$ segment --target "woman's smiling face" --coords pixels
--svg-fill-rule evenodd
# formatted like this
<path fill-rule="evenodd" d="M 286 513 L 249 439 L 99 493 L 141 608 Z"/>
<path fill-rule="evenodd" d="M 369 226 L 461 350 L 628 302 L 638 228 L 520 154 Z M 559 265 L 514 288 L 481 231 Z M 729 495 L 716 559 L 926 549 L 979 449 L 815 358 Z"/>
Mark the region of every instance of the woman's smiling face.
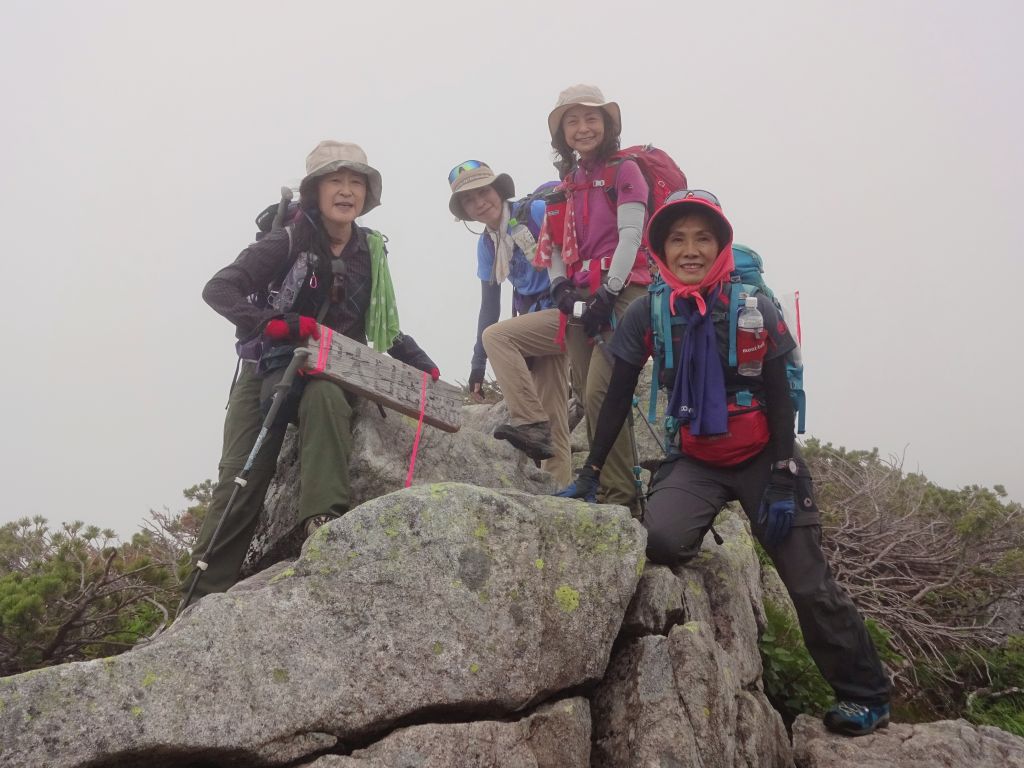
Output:
<path fill-rule="evenodd" d="M 664 262 L 671 272 L 683 283 L 689 285 L 699 285 L 710 270 L 721 250 L 710 216 L 700 212 L 695 212 L 682 215 L 671 224 L 664 245 Z"/>
<path fill-rule="evenodd" d="M 342 168 L 321 178 L 318 185 L 318 207 L 324 221 L 338 226 L 351 225 L 362 212 L 365 204 L 367 191 L 367 180 L 364 175 L 347 168 Z"/>
<path fill-rule="evenodd" d="M 598 152 L 604 140 L 604 113 L 600 108 L 577 105 L 567 110 L 562 117 L 561 126 L 566 142 L 570 148 L 579 153 L 581 157 L 592 157 Z"/>
<path fill-rule="evenodd" d="M 475 221 L 486 225 L 492 229 L 497 229 L 500 224 L 503 211 L 502 199 L 493 186 L 489 186 L 458 192 L 458 200 L 466 216 Z"/>

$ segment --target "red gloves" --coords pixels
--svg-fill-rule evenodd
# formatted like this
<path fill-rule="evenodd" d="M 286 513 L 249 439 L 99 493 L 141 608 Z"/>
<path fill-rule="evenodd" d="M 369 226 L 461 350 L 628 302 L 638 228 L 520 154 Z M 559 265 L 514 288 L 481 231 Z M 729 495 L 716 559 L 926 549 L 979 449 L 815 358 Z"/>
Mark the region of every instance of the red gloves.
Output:
<path fill-rule="evenodd" d="M 431 379 L 435 382 L 439 380 L 440 376 L 439 370 L 435 365 L 429 372 Z"/>
<path fill-rule="evenodd" d="M 273 319 L 268 322 L 264 330 L 264 334 L 267 338 L 277 341 L 301 341 L 311 337 L 315 340 L 320 339 L 320 332 L 319 325 L 314 318 L 292 314 L 287 314 L 282 317 Z"/>

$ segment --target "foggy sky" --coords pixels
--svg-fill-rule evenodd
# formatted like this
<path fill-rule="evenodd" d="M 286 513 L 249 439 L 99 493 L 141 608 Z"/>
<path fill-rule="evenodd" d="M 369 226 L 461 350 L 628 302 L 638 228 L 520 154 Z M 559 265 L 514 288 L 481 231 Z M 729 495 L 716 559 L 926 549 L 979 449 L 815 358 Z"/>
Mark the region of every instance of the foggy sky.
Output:
<path fill-rule="evenodd" d="M 360 221 L 387 234 L 402 324 L 435 360 L 449 382 L 468 378 L 480 292 L 475 273 L 475 238 L 447 212 L 449 168 L 472 157 L 511 175 L 522 193 L 553 177 L 546 118 L 562 88 L 577 82 L 597 83 L 623 110 L 623 145 L 651 142 L 673 154 L 693 186 L 716 192 L 742 241 L 762 253 L 770 286 L 802 295 L 809 433 L 836 444 L 894 455 L 945 486 L 1005 484 L 1013 498 L 1024 501 L 1018 443 L 1024 294 L 1020 85 L 1024 59 L 1016 37 L 1024 12 L 1013 2 L 714 3 L 250 2 L 5 2 L 0 9 L 0 203 L 4 226 L 2 435 L 0 523 L 40 513 L 55 523 L 78 518 L 131 535 L 150 507 L 183 508 L 180 490 L 215 474 L 233 358 L 233 328 L 200 300 L 205 281 L 249 244 L 255 215 L 303 175 L 304 156 L 324 137 L 360 143 L 383 176 L 383 205 Z"/>

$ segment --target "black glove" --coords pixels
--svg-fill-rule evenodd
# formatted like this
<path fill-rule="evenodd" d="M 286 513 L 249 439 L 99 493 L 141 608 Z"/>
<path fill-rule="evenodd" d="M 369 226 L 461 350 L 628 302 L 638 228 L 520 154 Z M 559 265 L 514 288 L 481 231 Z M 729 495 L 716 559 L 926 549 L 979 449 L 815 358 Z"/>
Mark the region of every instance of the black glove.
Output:
<path fill-rule="evenodd" d="M 596 503 L 596 496 L 599 485 L 600 470 L 588 464 L 578 470 L 576 480 L 564 489 L 552 495 L 558 497 L 583 499 L 588 502 Z"/>
<path fill-rule="evenodd" d="M 485 368 L 472 368 L 468 382 L 469 395 L 475 400 L 483 401 L 482 392 L 482 385 L 484 380 L 485 372 Z"/>
<path fill-rule="evenodd" d="M 568 316 L 572 315 L 574 304 L 581 299 L 574 286 L 567 278 L 559 277 L 551 284 L 550 290 L 550 294 L 559 311 Z"/>
<path fill-rule="evenodd" d="M 592 337 L 597 335 L 606 327 L 610 325 L 610 320 L 612 316 L 617 296 L 609 291 L 606 286 L 601 286 L 595 294 L 593 300 L 583 314 L 582 321 L 586 334 Z"/>
<path fill-rule="evenodd" d="M 758 521 L 765 544 L 777 547 L 786 537 L 790 531 L 797 507 L 795 497 L 795 478 L 787 469 L 774 469 L 761 501 L 758 514 Z"/>
<path fill-rule="evenodd" d="M 392 346 L 388 351 L 389 355 L 403 362 L 429 374 L 436 381 L 439 375 L 435 375 L 436 365 L 427 354 L 423 351 L 412 337 L 400 332 L 396 337 Z"/>

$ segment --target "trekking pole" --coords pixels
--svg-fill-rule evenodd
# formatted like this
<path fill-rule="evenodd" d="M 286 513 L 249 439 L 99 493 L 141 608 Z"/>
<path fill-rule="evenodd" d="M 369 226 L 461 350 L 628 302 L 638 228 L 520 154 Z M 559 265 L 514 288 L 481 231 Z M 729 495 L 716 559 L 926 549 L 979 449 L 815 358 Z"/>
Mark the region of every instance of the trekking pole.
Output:
<path fill-rule="evenodd" d="M 247 477 L 257 456 L 273 425 L 277 414 L 298 371 L 310 354 L 308 347 L 299 347 L 294 350 L 292 359 L 279 382 L 273 386 L 274 392 L 271 405 L 255 442 L 242 469 L 234 479 L 234 487 L 223 513 L 215 528 L 205 552 L 197 562 L 193 571 L 191 583 L 177 610 L 176 616 L 188 605 L 203 572 L 207 570 L 209 558 L 213 552 L 220 532 L 224 523 L 231 513 L 239 490 L 247 484 Z"/>
<path fill-rule="evenodd" d="M 645 416 L 640 408 L 638 399 L 635 395 L 632 399 L 632 403 L 637 412 L 646 426 L 652 437 L 657 445 L 662 446 L 663 444 L 662 438 L 659 437 Z"/>
<path fill-rule="evenodd" d="M 284 221 L 286 217 L 289 204 L 293 198 L 293 192 L 291 188 L 283 185 L 280 190 L 281 194 L 281 198 L 278 204 L 277 210 L 272 221 L 271 230 L 277 230 L 284 227 Z"/>

